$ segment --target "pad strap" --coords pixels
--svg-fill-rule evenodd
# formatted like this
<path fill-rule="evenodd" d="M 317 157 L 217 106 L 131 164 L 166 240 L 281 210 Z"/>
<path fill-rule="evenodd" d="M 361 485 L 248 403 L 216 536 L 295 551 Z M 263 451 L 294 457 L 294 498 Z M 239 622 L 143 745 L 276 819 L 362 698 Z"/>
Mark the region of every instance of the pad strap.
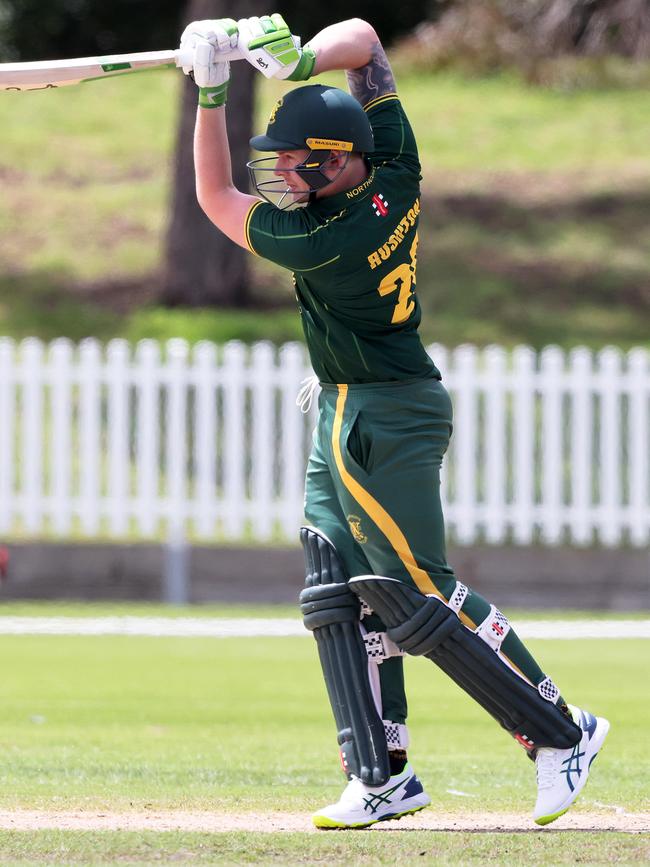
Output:
<path fill-rule="evenodd" d="M 457 614 L 459 613 L 464 603 L 469 591 L 469 588 L 461 582 L 457 581 L 453 592 L 448 601 L 448 606 Z"/>
<path fill-rule="evenodd" d="M 396 749 L 406 750 L 410 743 L 410 737 L 408 729 L 406 725 L 387 720 L 383 720 L 384 727 L 386 735 L 388 750 L 398 750 Z"/>
<path fill-rule="evenodd" d="M 503 642 L 511 628 L 508 619 L 493 605 L 491 605 L 489 616 L 476 628 L 475 633 L 495 651 L 499 651 Z"/>
<path fill-rule="evenodd" d="M 404 656 L 405 652 L 396 645 L 385 632 L 376 632 L 367 632 L 362 636 L 366 646 L 367 657 L 380 665 L 385 659 L 397 656 Z"/>

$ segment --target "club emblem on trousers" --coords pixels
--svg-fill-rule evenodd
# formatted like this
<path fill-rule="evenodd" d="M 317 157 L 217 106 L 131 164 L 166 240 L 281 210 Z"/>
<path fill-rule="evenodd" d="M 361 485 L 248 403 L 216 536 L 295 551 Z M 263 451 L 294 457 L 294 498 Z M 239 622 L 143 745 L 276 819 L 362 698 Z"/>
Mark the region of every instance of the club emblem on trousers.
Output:
<path fill-rule="evenodd" d="M 367 537 L 363 532 L 361 526 L 361 519 L 355 515 L 348 515 L 347 519 L 352 535 L 356 542 L 363 544 L 368 541 Z"/>

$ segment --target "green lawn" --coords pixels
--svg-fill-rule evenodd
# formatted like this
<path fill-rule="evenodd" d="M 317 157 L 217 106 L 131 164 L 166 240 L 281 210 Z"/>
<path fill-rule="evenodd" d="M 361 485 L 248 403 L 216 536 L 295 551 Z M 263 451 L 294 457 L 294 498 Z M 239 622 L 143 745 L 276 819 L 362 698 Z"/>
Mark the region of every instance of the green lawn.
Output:
<path fill-rule="evenodd" d="M 43 617 L 86 617 L 131 616 L 177 618 L 284 618 L 301 619 L 297 599 L 295 605 L 279 604 L 267 604 L 255 605 L 232 603 L 218 603 L 177 606 L 163 603 L 143 602 L 34 601 L 26 600 L 0 602 L 0 616 Z M 513 609 L 508 607 L 506 612 L 512 620 L 592 620 L 596 619 L 613 620 L 650 620 L 650 610 L 641 610 L 619 612 L 604 610 L 572 610 L 557 609 L 533 610 Z"/>
<path fill-rule="evenodd" d="M 103 812 L 143 810 L 208 810 L 223 815 L 254 811 L 305 812 L 337 796 L 342 785 L 330 717 L 313 642 L 308 639 L 176 639 L 154 638 L 0 636 L 0 656 L 3 660 L 3 700 L 0 706 L 0 809 L 83 810 Z M 644 861 L 649 855 L 649 838 L 618 833 L 537 832 L 531 821 L 531 833 L 445 833 L 394 831 L 384 834 L 300 834 L 17 831 L 0 833 L 1 863 L 108 862 L 153 863 L 162 858 L 211 863 L 338 863 L 435 863 L 595 863 Z M 427 660 L 409 658 L 407 665 L 413 744 L 410 758 L 433 798 L 433 810 L 529 813 L 534 799 L 534 769 L 521 750 Z M 611 735 L 575 812 L 619 808 L 632 812 L 648 811 L 647 703 L 640 688 L 647 665 L 647 641 L 536 641 L 529 645 L 570 699 L 610 718 Z M 16 613 L 9 605 L 1 613 Z"/>
<path fill-rule="evenodd" d="M 399 88 L 419 140 L 424 173 L 424 201 L 417 287 L 424 307 L 423 337 L 452 345 L 465 341 L 546 344 L 647 344 L 650 331 L 649 281 L 650 131 L 646 89 L 560 91 L 531 87 L 507 76 L 470 81 L 453 75 L 405 74 L 398 75 Z M 270 337 L 278 342 L 301 336 L 287 275 L 257 260 L 253 263 L 257 293 L 288 307 L 262 316 L 225 311 L 165 311 L 156 307 L 170 189 L 170 165 L 177 117 L 179 74 L 165 70 L 50 92 L 0 95 L 0 177 L 4 189 L 0 205 L 0 331 L 11 335 L 127 337 L 131 339 L 185 335 L 189 340 Z M 270 106 L 283 85 L 262 83 L 257 126 L 263 126 Z M 341 75 L 323 78 L 342 85 Z"/>
<path fill-rule="evenodd" d="M 0 636 L 0 657 L 13 663 L 4 668 L 0 731 L 4 757 L 0 772 L 0 802 L 3 806 L 72 807 L 91 806 L 121 809 L 152 804 L 160 808 L 305 810 L 324 798 L 335 797 L 341 783 L 332 730 L 313 643 L 305 639 L 184 639 L 133 637 Z M 456 809 L 459 800 L 446 790 L 460 789 L 491 810 L 526 810 L 534 793 L 533 768 L 516 746 L 427 661 L 415 659 L 408 664 L 413 742 L 412 758 L 438 807 Z M 647 643 L 632 641 L 531 642 L 531 646 L 571 700 L 609 716 L 613 730 L 585 800 L 619 804 L 631 811 L 649 808 L 646 780 L 649 767 L 645 746 L 648 717 L 637 688 L 647 663 Z M 498 782 L 490 769 L 499 766 Z"/>

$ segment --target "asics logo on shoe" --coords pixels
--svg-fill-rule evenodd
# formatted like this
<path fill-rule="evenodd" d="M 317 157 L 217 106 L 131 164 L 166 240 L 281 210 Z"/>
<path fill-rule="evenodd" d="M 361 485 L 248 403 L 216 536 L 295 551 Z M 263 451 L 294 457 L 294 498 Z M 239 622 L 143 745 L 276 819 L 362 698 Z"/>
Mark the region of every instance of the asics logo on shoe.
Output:
<path fill-rule="evenodd" d="M 402 781 L 393 787 L 377 794 L 370 794 L 364 797 L 364 809 L 374 814 L 382 804 L 390 804 L 391 800 L 389 796 L 396 792 L 402 784 Z"/>
<path fill-rule="evenodd" d="M 571 755 L 561 763 L 565 766 L 561 773 L 565 774 L 567 783 L 571 791 L 574 791 L 575 786 L 571 777 L 572 773 L 576 775 L 575 782 L 577 783 L 580 778 L 582 771 L 580 764 L 580 759 L 585 755 L 584 751 L 580 752 L 579 748 L 580 744 L 576 744 L 573 749 Z"/>
<path fill-rule="evenodd" d="M 591 739 L 596 729 L 597 725 L 597 721 L 595 717 L 589 713 L 581 710 L 581 718 L 580 725 L 584 732 L 585 732 L 589 735 L 589 739 Z"/>

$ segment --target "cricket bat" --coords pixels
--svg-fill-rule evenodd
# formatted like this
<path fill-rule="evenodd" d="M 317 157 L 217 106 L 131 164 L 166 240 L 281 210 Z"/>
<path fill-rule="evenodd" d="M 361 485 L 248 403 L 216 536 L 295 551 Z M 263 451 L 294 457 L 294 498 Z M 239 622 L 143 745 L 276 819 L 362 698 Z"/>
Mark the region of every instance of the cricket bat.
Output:
<path fill-rule="evenodd" d="M 164 51 L 144 52 L 60 60 L 0 64 L 0 91 L 24 91 L 49 89 L 91 81 L 126 73 L 161 67 L 192 66 L 192 55 L 182 55 L 179 50 Z M 242 56 L 235 48 L 232 52 L 220 53 L 220 59 L 229 60 L 240 60 Z"/>

